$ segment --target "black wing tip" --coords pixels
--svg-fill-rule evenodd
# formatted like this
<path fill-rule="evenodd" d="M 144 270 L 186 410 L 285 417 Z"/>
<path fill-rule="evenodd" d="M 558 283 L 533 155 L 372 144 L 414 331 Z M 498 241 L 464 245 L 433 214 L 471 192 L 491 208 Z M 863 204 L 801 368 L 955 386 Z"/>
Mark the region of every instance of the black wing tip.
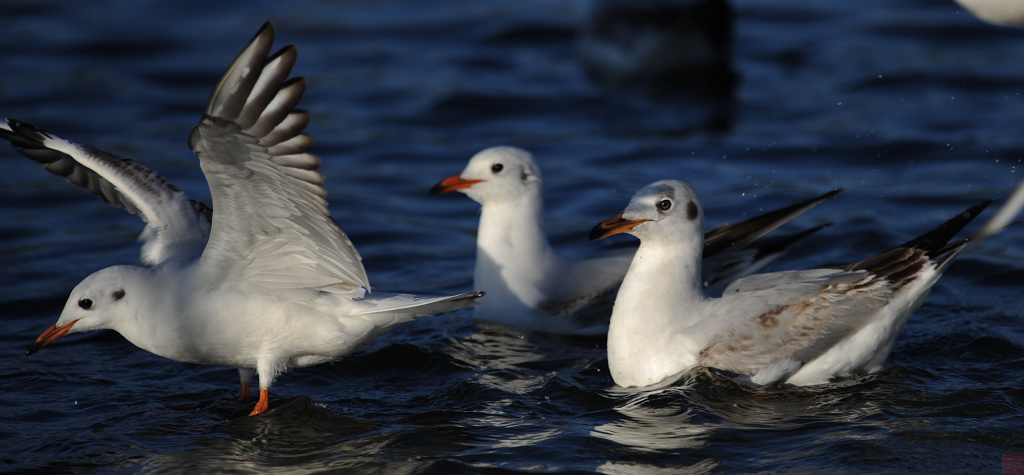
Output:
<path fill-rule="evenodd" d="M 262 24 L 260 28 L 250 41 L 249 45 L 265 34 L 268 34 L 272 36 L 275 34 L 275 26 L 272 20 L 268 20 Z"/>
<path fill-rule="evenodd" d="M 293 44 L 288 44 L 270 55 L 267 59 L 267 63 L 270 63 L 278 58 L 286 55 L 291 56 L 289 60 L 293 62 L 297 58 L 298 54 L 298 49 L 297 45 Z M 259 36 L 259 33 L 256 34 Z"/>
<path fill-rule="evenodd" d="M 722 226 L 709 231 L 705 235 L 704 257 L 713 256 L 731 249 L 740 249 L 748 246 L 762 239 L 773 231 L 842 192 L 847 188 L 841 187 L 813 198 L 750 218 L 740 222 Z"/>
<path fill-rule="evenodd" d="M 57 153 L 63 155 L 62 153 L 53 151 L 45 143 L 45 139 L 53 139 L 53 135 L 38 128 L 33 125 L 14 118 L 5 119 L 7 128 L 0 127 L 0 138 L 4 139 L 10 142 L 13 147 L 22 154 L 40 163 L 50 163 L 54 158 L 47 155 L 51 152 Z M 45 159 L 40 153 L 47 154 Z"/>
<path fill-rule="evenodd" d="M 989 199 L 976 204 L 922 235 L 896 247 L 918 249 L 924 251 L 928 257 L 934 258 L 947 252 L 956 247 L 948 245 L 950 240 L 996 200 Z"/>
<path fill-rule="evenodd" d="M 300 76 L 297 76 L 286 79 L 279 88 L 279 89 L 283 90 L 290 87 L 298 87 L 301 89 L 296 93 L 300 96 L 304 94 L 308 86 L 308 82 L 304 77 Z"/>
<path fill-rule="evenodd" d="M 794 211 L 806 206 L 808 210 L 827 200 L 832 198 L 846 190 L 846 187 L 840 187 L 825 193 L 817 197 L 795 204 L 783 209 L 792 210 Z"/>
<path fill-rule="evenodd" d="M 15 118 L 7 118 L 6 121 L 7 124 L 15 135 L 23 139 L 36 143 L 42 143 L 45 138 L 52 138 L 50 134 L 40 129 L 33 125 Z"/>
<path fill-rule="evenodd" d="M 227 81 L 233 76 L 233 72 L 243 63 L 253 61 L 258 61 L 261 67 L 268 58 L 275 36 L 275 28 L 272 20 L 267 20 L 236 56 L 224 72 L 208 98 L 204 112 L 204 116 L 220 116 L 214 111 L 219 102 L 218 99 Z M 255 81 L 259 75 L 249 76 L 248 81 Z M 241 109 L 241 105 L 236 105 L 237 109 Z"/>
<path fill-rule="evenodd" d="M 822 196 L 823 199 L 827 199 L 835 196 L 845 191 L 847 187 L 840 187 L 836 189 L 823 195 Z"/>

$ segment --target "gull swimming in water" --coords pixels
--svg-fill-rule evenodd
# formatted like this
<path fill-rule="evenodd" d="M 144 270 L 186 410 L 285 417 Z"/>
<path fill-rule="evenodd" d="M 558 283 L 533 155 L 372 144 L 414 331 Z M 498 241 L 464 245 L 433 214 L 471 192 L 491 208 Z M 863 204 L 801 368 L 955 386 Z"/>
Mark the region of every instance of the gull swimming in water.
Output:
<path fill-rule="evenodd" d="M 291 45 L 270 56 L 275 31 L 271 22 L 265 24 L 221 77 L 188 141 L 208 181 L 215 211 L 188 198 L 185 193 L 147 168 L 89 146 L 77 144 L 13 119 L 0 126 L 0 135 L 48 170 L 141 217 L 147 224 L 141 235 L 143 266 L 113 266 L 92 274 L 74 288 L 57 322 L 37 338 L 27 351 L 30 355 L 67 333 L 111 328 L 142 349 L 176 361 L 239 368 L 243 400 L 249 399 L 249 383 L 254 372 L 259 375 L 260 397 L 250 416 L 268 410 L 269 388 L 280 372 L 335 360 L 354 351 L 387 330 L 412 319 L 469 306 L 481 291 L 445 297 L 371 293 L 369 283 L 358 252 L 329 214 L 317 157 L 309 153 L 314 139 L 303 133 L 310 114 L 295 108 L 307 85 L 302 78 L 287 79 L 298 53 Z"/>
<path fill-rule="evenodd" d="M 553 333 L 584 335 L 603 334 L 607 332 L 610 305 L 632 259 L 633 251 L 617 252 L 586 260 L 572 260 L 559 255 L 553 250 L 543 230 L 543 203 L 540 171 L 529 152 L 518 148 L 500 146 L 486 149 L 473 156 L 461 174 L 442 180 L 429 191 L 433 195 L 457 190 L 483 205 L 478 228 L 474 287 L 488 294 L 474 310 L 475 317 L 481 320 Z M 702 283 L 709 287 L 764 268 L 800 239 L 819 230 L 822 226 L 773 240 L 761 238 L 777 228 L 838 193 L 840 189 L 806 201 L 740 222 L 711 229 L 704 237 L 704 270 Z"/>
<path fill-rule="evenodd" d="M 642 240 L 614 303 L 607 343 L 609 368 L 615 383 L 623 387 L 652 385 L 697 365 L 713 367 L 736 373 L 757 385 L 781 381 L 799 386 L 827 383 L 830 378 L 877 371 L 884 363 L 902 326 L 923 301 L 951 261 L 970 243 L 975 243 L 1001 229 L 1020 210 L 1024 196 L 1024 183 L 999 213 L 981 231 L 970 238 L 949 242 L 955 235 L 993 201 L 981 202 L 924 235 L 870 258 L 841 267 L 762 274 L 742 278 L 727 286 L 721 298 L 706 297 L 700 281 L 704 212 L 696 192 L 683 181 L 666 180 L 654 183 L 637 192 L 623 213 L 599 223 L 590 234 L 590 240 L 627 232 Z"/>

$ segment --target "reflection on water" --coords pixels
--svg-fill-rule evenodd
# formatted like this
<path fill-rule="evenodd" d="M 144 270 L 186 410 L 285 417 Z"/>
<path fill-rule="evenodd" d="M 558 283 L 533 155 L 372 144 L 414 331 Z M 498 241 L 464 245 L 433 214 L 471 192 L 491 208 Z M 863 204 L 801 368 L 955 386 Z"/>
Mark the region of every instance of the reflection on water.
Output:
<path fill-rule="evenodd" d="M 604 356 L 602 351 L 594 351 L 571 343 L 589 342 L 592 349 L 594 341 L 603 344 L 603 337 L 565 337 L 523 331 L 519 329 L 480 321 L 478 331 L 466 337 L 451 340 L 445 351 L 458 362 L 476 370 L 475 380 L 482 385 L 516 394 L 524 394 L 538 389 L 566 363 L 573 367 L 587 366 Z M 558 355 L 551 354 L 554 349 L 560 350 Z"/>
<path fill-rule="evenodd" d="M 631 398 L 615 409 L 624 419 L 596 426 L 590 434 L 630 447 L 642 450 L 657 451 L 689 448 L 694 449 L 704 447 L 707 443 L 706 433 L 714 428 L 707 425 L 694 424 L 692 409 L 684 405 L 683 390 L 680 386 L 656 390 Z M 653 396 L 664 396 L 670 399 L 669 404 L 662 405 L 649 400 Z"/>
<path fill-rule="evenodd" d="M 212 473 L 220 471 L 239 471 L 243 473 L 304 473 L 318 469 L 354 467 L 374 459 L 391 443 L 391 439 L 377 424 L 338 415 L 313 403 L 309 398 L 299 397 L 276 406 L 264 417 L 235 417 L 227 423 L 208 428 L 211 433 L 193 440 L 190 444 L 195 448 L 185 451 L 154 455 L 140 464 L 146 472 L 165 473 Z"/>
<path fill-rule="evenodd" d="M 622 402 L 613 408 L 615 420 L 595 426 L 590 434 L 636 451 L 664 454 L 690 453 L 699 460 L 678 468 L 701 473 L 718 467 L 725 454 L 700 460 L 699 455 L 720 443 L 755 429 L 767 430 L 776 436 L 760 442 L 763 449 L 774 445 L 783 448 L 790 442 L 821 431 L 814 444 L 834 451 L 836 446 L 846 450 L 876 446 L 893 432 L 926 430 L 930 424 L 927 419 L 891 420 L 891 411 L 904 405 L 917 406 L 929 398 L 927 394 L 909 392 L 898 379 L 902 373 L 898 367 L 890 367 L 878 373 L 831 384 L 811 387 L 779 387 L 755 388 L 743 385 L 715 369 L 697 368 L 684 373 L 675 381 L 656 387 L 639 389 L 613 388 L 608 394 L 621 398 Z M 612 463 L 599 468 L 606 473 L 661 473 L 662 466 L 635 462 L 630 464 Z M 755 463 L 766 463 L 757 452 L 743 455 Z M 833 426 L 837 420 L 847 423 L 845 430 L 822 430 Z"/>
<path fill-rule="evenodd" d="M 714 224 L 731 222 L 844 185 L 848 191 L 808 224 L 835 223 L 777 264 L 778 269 L 844 262 L 905 241 L 951 211 L 1006 192 L 1020 180 L 1024 30 L 991 27 L 948 3 L 917 1 L 732 2 L 735 39 L 727 61 L 743 81 L 715 82 L 714 75 L 648 88 L 593 82 L 578 59 L 576 33 L 592 0 L 459 1 L 258 2 L 241 9 L 231 3 L 15 0 L 0 2 L 0 116 L 10 116 L 141 161 L 196 197 L 206 196 L 206 183 L 184 142 L 219 74 L 260 23 L 275 19 L 280 44 L 297 43 L 301 54 L 295 71 L 310 79 L 302 107 L 310 110 L 333 215 L 358 246 L 372 280 L 383 290 L 446 294 L 471 290 L 478 206 L 469 200 L 436 201 L 425 196 L 431 184 L 463 167 L 471 153 L 500 143 L 525 147 L 544 162 L 546 227 L 560 251 L 575 257 L 593 254 L 609 244 L 588 243 L 585 231 L 619 209 L 636 188 L 661 178 L 682 178 L 699 187 Z M 4 171 L 0 179 L 0 299 L 5 309 L 0 338 L 9 345 L 0 355 L 0 473 L 186 472 L 275 473 L 327 472 L 450 473 L 554 471 L 622 473 L 785 472 L 998 472 L 1000 452 L 1020 451 L 1024 332 L 1019 302 L 1024 282 L 1020 226 L 1011 228 L 956 261 L 900 335 L 887 368 L 876 374 L 809 388 L 747 388 L 712 370 L 689 372 L 670 385 L 638 391 L 616 388 L 608 374 L 603 340 L 560 339 L 471 321 L 471 311 L 417 321 L 395 330 L 351 358 L 287 374 L 269 415 L 247 418 L 248 407 L 228 400 L 237 390 L 234 370 L 186 365 L 147 355 L 111 334 L 74 336 L 41 354 L 25 359 L 23 347 L 51 323 L 79 278 L 110 264 L 137 262 L 140 221 L 56 179 L 22 157 L 0 150 Z M 710 77 L 709 89 L 687 87 Z"/>
<path fill-rule="evenodd" d="M 669 475 L 673 474 L 690 475 L 694 475 L 711 473 L 720 467 L 720 463 L 711 459 L 705 459 L 690 465 L 678 465 L 670 464 L 666 466 L 655 465 L 651 464 L 623 462 L 605 462 L 596 469 L 598 472 L 610 475 Z"/>

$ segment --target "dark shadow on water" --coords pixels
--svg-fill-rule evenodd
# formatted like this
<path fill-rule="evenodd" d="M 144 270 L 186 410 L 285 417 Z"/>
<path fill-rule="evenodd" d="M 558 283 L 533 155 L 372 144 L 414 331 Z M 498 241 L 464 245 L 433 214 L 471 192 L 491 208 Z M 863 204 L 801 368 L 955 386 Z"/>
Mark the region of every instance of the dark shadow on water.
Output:
<path fill-rule="evenodd" d="M 229 421 L 212 429 L 211 433 L 192 441 L 194 449 L 157 455 L 142 462 L 140 466 L 144 471 L 158 473 L 213 473 L 220 472 L 247 473 L 288 472 L 301 467 L 302 471 L 333 468 L 345 468 L 347 458 L 374 456 L 387 443 L 387 439 L 373 433 L 381 429 L 378 424 L 336 414 L 316 404 L 309 397 L 302 396 L 273 403 L 271 410 L 259 416 L 248 416 L 248 404 L 234 403 L 215 404 L 207 409 L 217 412 L 230 411 Z"/>

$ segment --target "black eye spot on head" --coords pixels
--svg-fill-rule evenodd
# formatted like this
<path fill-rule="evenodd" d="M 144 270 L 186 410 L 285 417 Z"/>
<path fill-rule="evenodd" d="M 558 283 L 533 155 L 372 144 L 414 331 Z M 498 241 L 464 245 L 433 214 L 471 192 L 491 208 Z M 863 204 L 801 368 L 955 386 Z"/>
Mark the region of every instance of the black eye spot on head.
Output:
<path fill-rule="evenodd" d="M 667 211 L 667 210 L 671 209 L 672 205 L 671 201 L 667 199 L 663 199 L 656 205 L 657 207 L 660 211 Z"/>
<path fill-rule="evenodd" d="M 79 307 L 83 309 L 88 310 L 92 308 L 93 303 L 91 299 L 81 299 L 78 303 Z"/>
<path fill-rule="evenodd" d="M 496 174 L 501 172 L 504 169 L 503 164 L 499 163 L 495 163 L 497 164 L 493 164 L 491 168 L 492 172 Z"/>
<path fill-rule="evenodd" d="M 692 200 L 687 203 L 687 218 L 692 221 L 696 219 L 699 214 L 699 210 L 697 206 Z"/>
<path fill-rule="evenodd" d="M 122 289 L 118 289 L 120 290 L 114 291 L 112 295 L 115 301 L 119 300 L 125 296 L 125 291 Z"/>

